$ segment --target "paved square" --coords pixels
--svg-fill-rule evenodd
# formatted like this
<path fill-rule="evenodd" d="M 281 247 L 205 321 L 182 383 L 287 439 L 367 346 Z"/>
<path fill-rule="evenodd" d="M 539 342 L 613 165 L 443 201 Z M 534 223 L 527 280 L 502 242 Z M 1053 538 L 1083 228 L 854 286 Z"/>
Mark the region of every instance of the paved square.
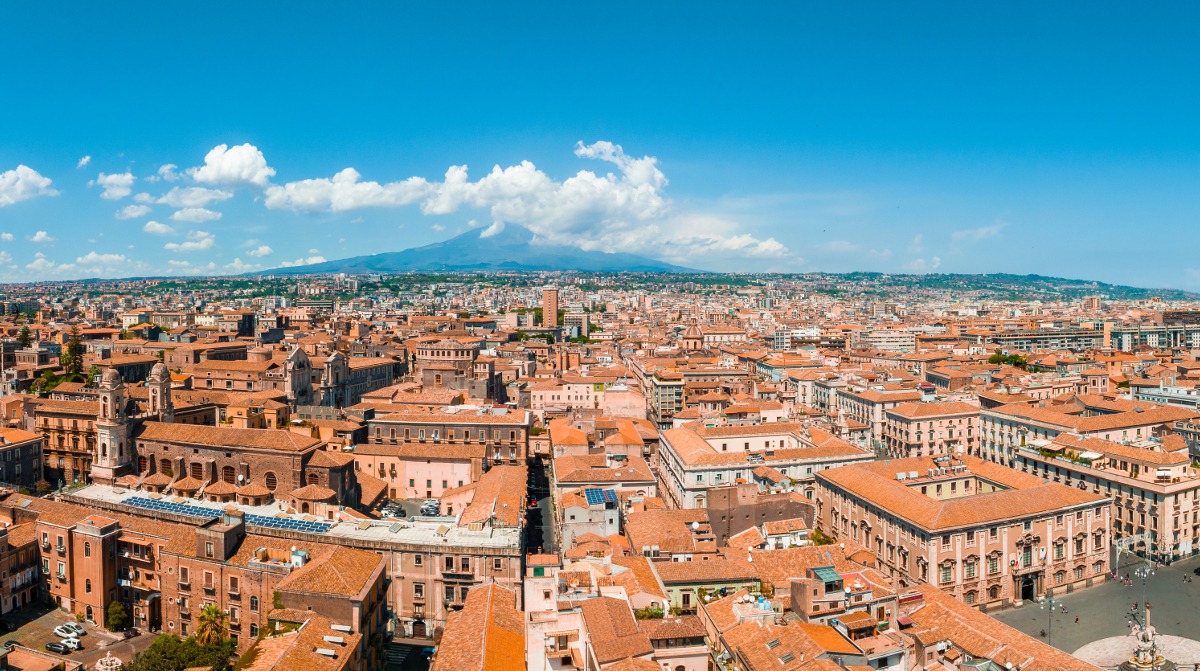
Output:
<path fill-rule="evenodd" d="M 991 612 L 992 617 L 1037 638 L 1042 630 L 1048 630 L 1050 645 L 1071 653 L 1089 643 L 1104 638 L 1129 634 L 1128 623 L 1133 603 L 1142 601 L 1143 588 L 1140 580 L 1133 578 L 1133 586 L 1125 587 L 1120 580 L 1054 598 L 1068 608 L 1065 614 L 1058 608 L 1052 613 L 1032 601 L 1019 608 Z M 1191 639 L 1200 639 L 1200 558 L 1191 558 L 1168 566 L 1162 566 L 1146 581 L 1145 596 L 1152 606 L 1151 621 L 1159 633 L 1180 636 Z M 1122 561 L 1121 576 L 1130 575 L 1141 560 L 1131 559 Z M 1189 668 L 1200 659 L 1173 659 L 1183 668 Z M 1192 582 L 1185 582 L 1184 576 L 1192 577 Z"/>

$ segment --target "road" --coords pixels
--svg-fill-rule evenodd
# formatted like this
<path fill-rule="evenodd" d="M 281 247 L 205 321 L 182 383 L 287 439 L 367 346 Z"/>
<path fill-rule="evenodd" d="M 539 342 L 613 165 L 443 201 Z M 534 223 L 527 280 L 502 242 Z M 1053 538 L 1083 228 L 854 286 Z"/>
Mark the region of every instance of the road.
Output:
<path fill-rule="evenodd" d="M 528 552 L 538 552 L 557 553 L 558 549 L 547 467 L 541 459 L 537 458 L 531 462 L 529 470 L 528 493 L 537 499 L 537 507 L 527 509 L 526 532 L 526 547 Z"/>

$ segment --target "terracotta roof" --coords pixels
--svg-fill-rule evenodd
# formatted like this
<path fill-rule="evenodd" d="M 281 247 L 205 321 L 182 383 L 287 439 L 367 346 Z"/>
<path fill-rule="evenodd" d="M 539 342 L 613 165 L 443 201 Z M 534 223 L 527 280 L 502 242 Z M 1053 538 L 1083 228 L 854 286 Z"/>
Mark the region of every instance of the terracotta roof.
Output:
<path fill-rule="evenodd" d="M 598 663 L 605 664 L 632 657 L 638 657 L 653 654 L 653 649 L 648 638 L 639 628 L 628 603 L 623 600 L 602 596 L 583 601 L 581 605 L 583 620 L 588 632 L 592 647 L 592 651 Z"/>
<path fill-rule="evenodd" d="M 450 613 L 431 671 L 525 671 L 525 632 L 524 615 L 516 606 L 517 594 L 493 583 L 471 589 L 462 610 Z"/>
<path fill-rule="evenodd" d="M 227 448 L 245 448 L 300 452 L 306 451 L 319 445 L 321 441 L 285 430 L 257 429 L 241 429 L 200 425 L 153 422 L 146 422 L 137 436 L 137 440 L 146 440 L 200 445 Z"/>
<path fill-rule="evenodd" d="M 311 484 L 294 490 L 289 494 L 293 498 L 310 501 L 327 501 L 333 498 L 337 494 L 332 490 L 318 484 Z"/>

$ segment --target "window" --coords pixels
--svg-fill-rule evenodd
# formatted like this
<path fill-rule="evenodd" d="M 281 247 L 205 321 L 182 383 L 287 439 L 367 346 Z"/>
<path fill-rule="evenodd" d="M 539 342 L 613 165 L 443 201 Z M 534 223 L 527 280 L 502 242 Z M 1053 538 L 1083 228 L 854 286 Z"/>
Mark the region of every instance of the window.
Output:
<path fill-rule="evenodd" d="M 965 577 L 968 579 L 972 579 L 976 577 L 976 562 L 972 560 L 964 563 Z"/>
<path fill-rule="evenodd" d="M 454 600 L 455 591 L 453 586 L 445 586 L 445 603 L 452 603 Z"/>
<path fill-rule="evenodd" d="M 264 477 L 266 486 L 268 490 L 273 491 L 277 488 L 277 479 L 276 475 L 272 472 L 267 472 Z"/>
<path fill-rule="evenodd" d="M 493 558 L 493 571 L 499 571 L 503 569 L 503 558 Z"/>
<path fill-rule="evenodd" d="M 211 542 L 205 542 L 205 553 L 206 557 L 210 558 L 214 557 L 214 544 Z"/>
<path fill-rule="evenodd" d="M 999 572 L 999 560 L 997 556 L 992 556 L 987 559 L 987 570 L 988 574 L 994 574 Z"/>
<path fill-rule="evenodd" d="M 1054 557 L 1057 561 L 1057 559 L 1063 559 L 1065 555 L 1065 543 L 1061 542 L 1055 542 L 1054 549 Z"/>
<path fill-rule="evenodd" d="M 1065 572 L 1059 571 L 1054 574 L 1054 581 L 1056 585 L 1060 585 L 1064 583 L 1065 577 Z"/>
<path fill-rule="evenodd" d="M 419 555 L 414 555 L 414 566 L 419 567 L 423 565 L 423 556 L 418 554 Z"/>
<path fill-rule="evenodd" d="M 462 572 L 467 573 L 471 571 L 471 565 L 469 557 L 462 557 L 460 563 Z"/>
<path fill-rule="evenodd" d="M 415 598 L 422 599 L 424 598 L 424 590 L 425 586 L 424 583 L 414 583 L 413 588 L 413 593 Z"/>
<path fill-rule="evenodd" d="M 1077 566 L 1074 570 L 1074 576 L 1076 580 L 1082 579 L 1084 576 L 1084 570 L 1082 566 Z"/>
<path fill-rule="evenodd" d="M 251 612 L 258 612 L 258 606 L 259 602 L 258 597 L 252 595 L 249 600 L 249 608 Z"/>
<path fill-rule="evenodd" d="M 91 546 L 90 542 L 84 542 L 84 557 L 91 557 Z"/>
<path fill-rule="evenodd" d="M 87 593 L 91 593 L 92 589 L 92 582 L 90 579 L 86 579 L 85 582 L 85 592 Z"/>
<path fill-rule="evenodd" d="M 204 575 L 204 587 L 210 590 L 213 586 L 213 573 L 205 570 Z"/>
<path fill-rule="evenodd" d="M 943 584 L 951 582 L 952 578 L 952 567 L 949 565 L 945 565 L 941 567 L 941 574 L 940 579 Z"/>
<path fill-rule="evenodd" d="M 229 579 L 229 592 L 235 594 L 239 592 L 239 578 L 232 576 Z"/>
<path fill-rule="evenodd" d="M 977 595 L 975 591 L 967 591 L 964 596 L 965 603 L 969 605 L 976 603 Z"/>
<path fill-rule="evenodd" d="M 180 567 L 179 572 L 179 581 L 181 584 L 185 584 L 189 583 L 189 569 L 186 567 Z"/>
<path fill-rule="evenodd" d="M 453 572 L 454 568 L 454 559 L 450 556 L 446 556 L 444 559 L 445 571 L 449 572 Z"/>
<path fill-rule="evenodd" d="M 259 628 L 257 624 L 251 623 L 249 628 L 249 632 L 251 637 L 258 637 Z"/>

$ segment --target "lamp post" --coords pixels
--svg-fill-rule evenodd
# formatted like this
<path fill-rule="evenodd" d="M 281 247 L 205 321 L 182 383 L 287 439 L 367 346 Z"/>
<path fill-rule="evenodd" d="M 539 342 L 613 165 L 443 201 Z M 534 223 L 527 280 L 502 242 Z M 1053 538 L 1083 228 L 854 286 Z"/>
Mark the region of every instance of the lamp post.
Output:
<path fill-rule="evenodd" d="M 1133 575 L 1141 580 L 1143 589 L 1141 603 L 1141 619 L 1139 623 L 1144 627 L 1147 623 L 1146 614 L 1150 607 L 1146 600 L 1146 589 L 1148 578 L 1154 575 L 1155 571 L 1148 561 L 1134 570 Z M 1135 618 L 1139 615 L 1135 612 Z"/>
<path fill-rule="evenodd" d="M 1062 604 L 1061 602 L 1051 597 L 1046 597 L 1038 607 L 1047 611 L 1047 641 L 1048 645 L 1052 645 L 1052 618 L 1055 608 Z"/>

